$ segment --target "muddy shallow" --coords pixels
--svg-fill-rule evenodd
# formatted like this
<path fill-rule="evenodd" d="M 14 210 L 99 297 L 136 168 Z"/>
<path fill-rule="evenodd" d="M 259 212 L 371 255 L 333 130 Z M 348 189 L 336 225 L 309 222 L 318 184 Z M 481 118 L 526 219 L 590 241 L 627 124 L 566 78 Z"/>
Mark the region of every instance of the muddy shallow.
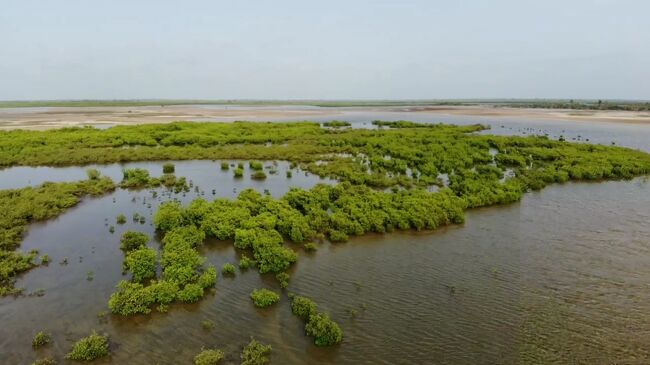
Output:
<path fill-rule="evenodd" d="M 75 340 L 94 329 L 111 335 L 112 356 L 97 363 L 132 364 L 187 364 L 202 347 L 218 347 L 227 352 L 227 363 L 237 363 L 240 349 L 252 336 L 273 346 L 272 364 L 411 364 L 434 363 L 464 364 L 523 363 L 650 363 L 650 200 L 650 182 L 642 177 L 633 181 L 555 185 L 540 192 L 526 194 L 521 202 L 505 206 L 468 211 L 466 224 L 428 232 L 405 232 L 357 237 L 344 244 L 322 244 L 312 255 L 295 246 L 300 258 L 291 270 L 290 291 L 311 297 L 340 324 L 344 332 L 343 344 L 329 349 L 317 349 L 303 333 L 303 323 L 291 314 L 286 296 L 275 307 L 257 310 L 247 296 L 256 287 L 278 288 L 274 278 L 253 271 L 237 272 L 236 278 L 219 277 L 215 292 L 194 305 L 173 305 L 168 313 L 126 318 L 115 316 L 98 317 L 121 276 L 122 253 L 119 249 L 119 235 L 130 228 L 154 235 L 150 217 L 161 200 L 178 199 L 186 203 L 195 198 L 233 197 L 246 186 L 280 196 L 291 186 L 311 187 L 319 178 L 295 172 L 292 179 L 285 178 L 286 163 L 279 162 L 277 175 L 270 175 L 264 183 L 247 178 L 235 181 L 231 171 L 221 172 L 218 161 L 185 161 L 176 163 L 177 175 L 191 179 L 195 187 L 184 196 L 159 190 L 158 199 L 148 190 L 132 192 L 122 190 L 98 199 L 87 199 L 57 219 L 32 225 L 21 247 L 24 251 L 35 247 L 53 258 L 49 266 L 35 269 L 20 278 L 17 285 L 32 293 L 42 289 L 46 295 L 0 299 L 0 364 L 28 364 L 39 356 L 51 355 L 61 359 Z M 37 184 L 44 180 L 71 181 L 84 177 L 85 168 L 17 168 L 0 170 L 0 189 Z M 238 254 L 229 242 L 207 242 L 202 251 L 217 268 L 226 262 L 236 263 Z M 53 333 L 54 344 L 36 352 L 31 347 L 31 339 L 39 329 Z M 106 174 L 119 181 L 121 164 L 99 167 Z M 162 162 L 128 164 L 148 168 L 154 176 L 160 175 Z M 608 135 L 633 145 L 637 133 Z M 597 127 L 586 138 L 606 138 L 606 131 Z M 132 222 L 131 215 L 136 212 L 146 216 L 145 224 Z M 121 212 L 129 217 L 126 225 L 116 225 L 115 218 Z M 209 331 L 202 328 L 202 320 L 214 321 L 215 327 Z M 117 232 L 111 235 L 107 225 L 115 225 Z M 647 139 L 639 148 L 649 150 Z M 67 256 L 68 265 L 58 264 Z"/>

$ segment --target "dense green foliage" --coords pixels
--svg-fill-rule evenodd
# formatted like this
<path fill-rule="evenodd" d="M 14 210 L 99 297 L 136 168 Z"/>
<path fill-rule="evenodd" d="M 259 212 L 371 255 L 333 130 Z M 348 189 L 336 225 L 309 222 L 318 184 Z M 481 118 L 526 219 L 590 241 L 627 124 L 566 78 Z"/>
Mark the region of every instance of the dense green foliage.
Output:
<path fill-rule="evenodd" d="M 277 293 L 267 289 L 254 289 L 250 295 L 251 298 L 256 306 L 262 308 L 268 307 L 276 303 L 280 300 L 280 296 Z"/>
<path fill-rule="evenodd" d="M 123 234 L 120 240 L 120 246 L 121 250 L 127 252 L 135 250 L 140 248 L 145 247 L 150 238 L 145 233 L 133 231 L 127 231 L 123 233 Z"/>
<path fill-rule="evenodd" d="M 166 174 L 173 174 L 175 171 L 175 165 L 172 163 L 167 163 L 163 164 L 163 173 Z"/>
<path fill-rule="evenodd" d="M 45 332 L 41 331 L 40 330 L 34 337 L 32 341 L 32 347 L 35 348 L 39 348 L 48 344 L 52 341 L 51 335 Z"/>
<path fill-rule="evenodd" d="M 190 191 L 185 177 L 178 178 L 172 173 L 165 173 L 159 178 L 150 177 L 148 170 L 139 168 L 123 169 L 123 179 L 119 187 L 132 189 L 147 188 L 153 188 L 161 186 L 161 185 L 171 189 L 177 192 L 186 191 Z M 174 165 L 171 165 L 171 169 L 166 163 L 162 168 L 167 171 L 174 171 Z"/>
<path fill-rule="evenodd" d="M 259 342 L 252 338 L 249 344 L 245 346 L 240 356 L 241 360 L 241 365 L 263 365 L 268 364 L 270 360 L 269 356 L 273 348 L 269 345 L 265 345 Z"/>
<path fill-rule="evenodd" d="M 93 331 L 92 334 L 87 337 L 81 339 L 74 344 L 71 351 L 66 356 L 67 359 L 81 361 L 91 361 L 108 355 L 109 351 L 109 341 L 107 336 L 102 336 Z"/>
<path fill-rule="evenodd" d="M 45 183 L 40 186 L 6 190 L 0 191 L 0 240 L 0 296 L 19 293 L 21 291 L 13 286 L 15 276 L 36 266 L 34 260 L 37 256 L 36 252 L 25 254 L 14 250 L 18 248 L 20 242 L 30 222 L 46 220 L 58 216 L 68 209 L 78 204 L 82 197 L 100 195 L 115 189 L 115 185 L 109 178 L 103 177 L 70 183 Z"/>
<path fill-rule="evenodd" d="M 231 276 L 235 274 L 235 267 L 233 264 L 229 263 L 225 263 L 222 267 L 221 271 L 224 276 Z"/>
<path fill-rule="evenodd" d="M 293 314 L 305 321 L 305 330 L 308 335 L 313 337 L 315 346 L 331 346 L 340 343 L 343 337 L 343 333 L 338 324 L 330 319 L 329 315 L 317 312 L 317 304 L 308 298 L 291 294 L 291 307 Z"/>
<path fill-rule="evenodd" d="M 305 321 L 309 320 L 310 316 L 317 313 L 317 304 L 310 299 L 306 297 L 300 296 L 292 296 L 291 307 L 293 314 L 297 316 Z"/>
<path fill-rule="evenodd" d="M 342 331 L 336 322 L 332 321 L 327 314 L 317 313 L 312 315 L 311 315 L 305 327 L 306 333 L 314 338 L 314 344 L 318 346 L 329 346 L 334 345 L 342 341 L 343 332 Z"/>
<path fill-rule="evenodd" d="M 177 300 L 188 303 L 196 302 L 204 296 L 205 290 L 215 285 L 218 271 L 213 267 L 204 267 L 205 258 L 200 255 L 196 249 L 205 239 L 205 233 L 193 225 L 181 226 L 186 218 L 192 218 L 191 213 L 183 211 L 179 204 L 170 202 L 163 204 L 154 218 L 155 223 L 158 229 L 171 228 L 162 239 L 163 248 L 160 262 L 162 269 L 162 277 L 151 281 L 147 286 L 139 282 L 155 277 L 157 265 L 156 261 L 157 255 L 155 250 L 144 247 L 148 238 L 142 234 L 135 232 L 129 234 L 136 243 L 136 249 L 127 253 L 125 267 L 133 273 L 133 282 L 121 281 L 117 287 L 117 291 L 112 294 L 109 300 L 109 308 L 114 313 L 123 315 L 146 314 L 150 313 L 153 305 L 158 304 L 157 309 L 162 312 L 167 311 L 167 306 Z M 192 203 L 188 209 L 199 209 L 199 203 Z"/>
<path fill-rule="evenodd" d="M 195 356 L 194 361 L 194 365 L 216 365 L 223 359 L 225 355 L 222 350 L 214 349 L 203 349 L 200 353 Z"/>
<path fill-rule="evenodd" d="M 153 249 L 145 247 L 142 247 L 129 252 L 126 256 L 125 263 L 125 268 L 132 273 L 133 281 L 136 282 L 140 282 L 155 277 L 157 264 L 157 252 Z"/>

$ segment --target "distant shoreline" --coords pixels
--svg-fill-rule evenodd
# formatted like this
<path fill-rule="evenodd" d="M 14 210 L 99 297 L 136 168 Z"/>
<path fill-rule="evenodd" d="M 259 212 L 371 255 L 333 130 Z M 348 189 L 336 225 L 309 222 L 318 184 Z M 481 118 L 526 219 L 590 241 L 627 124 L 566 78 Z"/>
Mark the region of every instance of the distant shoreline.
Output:
<path fill-rule="evenodd" d="M 632 124 L 650 124 L 650 112 L 642 111 L 550 109 L 540 108 L 516 108 L 500 106 L 472 105 L 423 105 L 377 106 L 321 107 L 304 104 L 296 105 L 239 105 L 195 104 L 193 105 L 143 106 L 114 106 L 34 107 L 0 108 L 0 130 L 21 129 L 46 129 L 66 127 L 120 125 L 154 123 L 166 123 L 174 121 L 222 121 L 249 120 L 254 121 L 309 120 L 316 119 L 345 120 L 350 113 L 361 113 L 378 114 L 387 119 L 410 119 L 416 121 L 421 114 L 482 117 L 493 119 L 509 119 L 542 121 L 547 120 L 621 123 Z"/>

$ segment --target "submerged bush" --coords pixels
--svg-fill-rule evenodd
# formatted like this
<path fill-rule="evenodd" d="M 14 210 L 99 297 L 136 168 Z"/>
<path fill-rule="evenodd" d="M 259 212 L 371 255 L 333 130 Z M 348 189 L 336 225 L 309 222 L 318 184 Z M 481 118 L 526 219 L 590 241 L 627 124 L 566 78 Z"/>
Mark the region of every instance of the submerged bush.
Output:
<path fill-rule="evenodd" d="M 263 165 L 262 162 L 258 161 L 250 161 L 249 163 L 249 167 L 253 170 L 254 170 L 258 171 L 263 169 Z"/>
<path fill-rule="evenodd" d="M 221 168 L 221 170 L 229 170 L 229 163 L 227 162 L 221 162 L 220 166 Z"/>
<path fill-rule="evenodd" d="M 48 344 L 52 341 L 51 336 L 51 335 L 42 331 L 39 331 L 34 337 L 32 341 L 32 347 L 34 348 L 38 348 Z"/>
<path fill-rule="evenodd" d="M 101 173 L 96 169 L 87 169 L 86 172 L 87 176 L 89 180 L 99 180 L 100 176 L 101 178 Z"/>
<path fill-rule="evenodd" d="M 200 353 L 195 356 L 194 361 L 194 365 L 215 365 L 219 363 L 223 359 L 225 355 L 223 351 L 216 349 L 203 349 Z"/>
<path fill-rule="evenodd" d="M 253 172 L 253 174 L 251 176 L 252 179 L 261 180 L 266 179 L 267 176 L 266 175 L 264 171 L 260 170 Z"/>
<path fill-rule="evenodd" d="M 129 252 L 140 248 L 145 247 L 149 240 L 149 236 L 144 233 L 135 231 L 127 231 L 123 233 L 123 234 L 120 240 L 120 249 L 126 252 Z"/>
<path fill-rule="evenodd" d="M 175 165 L 172 163 L 167 163 L 163 164 L 163 173 L 166 174 L 171 174 L 175 172 Z"/>
<path fill-rule="evenodd" d="M 276 281 L 277 279 L 282 289 L 286 289 L 288 287 L 289 283 L 290 275 L 284 272 L 283 272 L 276 274 Z"/>
<path fill-rule="evenodd" d="M 250 296 L 254 303 L 256 307 L 264 308 L 272 305 L 278 302 L 280 298 L 279 294 L 267 289 L 254 289 Z"/>
<path fill-rule="evenodd" d="M 230 276 L 235 275 L 235 267 L 233 264 L 229 263 L 225 263 L 222 267 L 221 271 L 224 276 Z"/>
<path fill-rule="evenodd" d="M 87 337 L 81 339 L 74 344 L 71 351 L 66 355 L 66 359 L 81 361 L 90 361 L 109 355 L 109 346 L 108 337 L 99 335 L 94 331 Z"/>
<path fill-rule="evenodd" d="M 242 168 L 239 167 L 235 169 L 233 174 L 235 178 L 239 178 L 243 177 L 244 171 Z"/>
<path fill-rule="evenodd" d="M 310 299 L 306 297 L 300 296 L 293 296 L 291 303 L 291 307 L 293 314 L 306 321 L 309 321 L 310 316 L 317 313 L 317 304 Z"/>
<path fill-rule="evenodd" d="M 318 346 L 330 346 L 338 343 L 342 341 L 342 331 L 336 322 L 332 321 L 327 314 L 317 313 L 311 315 L 305 327 L 306 333 L 314 338 L 314 344 Z"/>
<path fill-rule="evenodd" d="M 123 214 L 119 214 L 116 218 L 116 223 L 119 224 L 125 224 L 127 220 L 126 216 Z"/>
<path fill-rule="evenodd" d="M 260 343 L 253 338 L 252 337 L 249 344 L 245 346 L 240 356 L 241 360 L 241 365 L 264 365 L 269 363 L 269 356 L 272 350 L 271 346 Z"/>

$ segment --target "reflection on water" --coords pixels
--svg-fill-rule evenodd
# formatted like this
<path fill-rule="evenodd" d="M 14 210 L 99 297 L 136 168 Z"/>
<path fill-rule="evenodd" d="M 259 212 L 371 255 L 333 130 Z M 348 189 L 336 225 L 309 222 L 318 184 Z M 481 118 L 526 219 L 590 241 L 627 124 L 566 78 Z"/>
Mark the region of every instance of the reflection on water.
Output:
<path fill-rule="evenodd" d="M 468 211 L 465 225 L 442 228 L 433 232 L 405 232 L 357 237 L 344 244 L 321 244 L 316 253 L 307 253 L 295 246 L 300 258 L 291 270 L 290 291 L 311 297 L 340 324 L 345 333 L 342 345 L 327 349 L 316 348 L 303 333 L 303 323 L 291 314 L 286 296 L 276 306 L 262 310 L 254 308 L 248 296 L 253 289 L 263 287 L 278 289 L 275 279 L 250 270 L 231 278 L 218 278 L 216 291 L 194 305 L 172 305 L 169 313 L 127 318 L 113 316 L 99 317 L 116 283 L 122 278 L 119 235 L 130 228 L 155 236 L 150 217 L 160 202 L 173 197 L 187 202 L 195 198 L 234 197 L 242 188 L 251 187 L 280 196 L 291 186 L 310 187 L 320 179 L 295 172 L 289 181 L 285 176 L 286 164 L 278 164 L 278 175 L 268 175 L 267 181 L 233 180 L 232 171 L 222 172 L 217 161 L 185 161 L 176 163 L 176 175 L 185 176 L 200 188 L 182 195 L 159 193 L 155 199 L 148 190 L 133 192 L 119 190 L 109 196 L 87 200 L 53 221 L 31 225 L 21 249 L 37 248 L 52 257 L 52 264 L 23 275 L 16 285 L 29 291 L 45 290 L 43 297 L 0 298 L 0 364 L 28 364 L 38 356 L 52 355 L 60 359 L 74 341 L 94 329 L 111 335 L 113 355 L 100 363 L 129 364 L 187 364 L 202 347 L 217 347 L 226 350 L 228 363 L 237 363 L 241 346 L 253 336 L 273 346 L 272 364 L 385 364 L 648 363 L 650 323 L 650 183 L 645 179 L 621 182 L 567 184 L 551 186 L 542 191 L 526 194 L 519 204 Z M 15 168 L 0 171 L 0 183 L 13 188 L 46 180 L 76 180 L 84 177 L 84 168 L 37 170 Z M 207 242 L 201 252 L 218 267 L 227 262 L 236 263 L 239 255 L 229 242 Z M 41 329 L 52 333 L 55 344 L 34 352 L 30 338 Z M 147 216 L 144 225 L 130 220 L 111 234 L 108 229 L 120 212 L 130 217 L 135 212 Z M 102 171 L 119 182 L 122 164 L 102 167 Z M 156 176 L 161 172 L 161 162 L 127 164 L 148 169 Z M 201 328 L 202 320 L 215 322 L 212 331 Z M 581 134 L 595 140 L 599 126 L 590 134 Z M 86 280 L 89 271 L 95 273 L 92 281 Z M 68 257 L 68 265 L 58 263 Z"/>

